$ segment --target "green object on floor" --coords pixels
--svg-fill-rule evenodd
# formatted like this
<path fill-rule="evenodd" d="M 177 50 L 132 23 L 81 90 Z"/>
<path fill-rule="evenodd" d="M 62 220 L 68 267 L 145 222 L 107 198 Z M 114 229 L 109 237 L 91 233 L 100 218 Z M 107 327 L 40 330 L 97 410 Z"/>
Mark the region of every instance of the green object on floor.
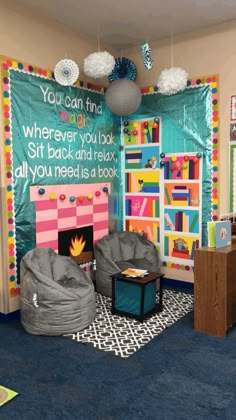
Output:
<path fill-rule="evenodd" d="M 1 407 L 5 404 L 10 401 L 20 393 L 18 393 L 10 389 L 0 385 L 0 407 Z"/>

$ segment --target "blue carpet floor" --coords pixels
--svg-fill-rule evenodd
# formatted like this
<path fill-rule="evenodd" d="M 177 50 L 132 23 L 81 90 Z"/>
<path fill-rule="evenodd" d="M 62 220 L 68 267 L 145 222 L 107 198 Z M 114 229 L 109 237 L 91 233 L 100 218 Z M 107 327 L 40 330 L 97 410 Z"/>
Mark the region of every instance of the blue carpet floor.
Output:
<path fill-rule="evenodd" d="M 41 337 L 28 335 L 21 326 L 20 321 L 11 321 L 0 324 L 0 384 L 19 392 L 20 396 L 0 408 L 0 420 L 47 420 L 76 420 L 115 420 L 158 419 L 162 420 L 227 419 L 236 419 L 236 327 L 231 328 L 226 338 L 218 338 L 195 332 L 193 328 L 193 313 L 191 312 L 141 349 L 128 359 L 123 359 L 65 338 Z"/>

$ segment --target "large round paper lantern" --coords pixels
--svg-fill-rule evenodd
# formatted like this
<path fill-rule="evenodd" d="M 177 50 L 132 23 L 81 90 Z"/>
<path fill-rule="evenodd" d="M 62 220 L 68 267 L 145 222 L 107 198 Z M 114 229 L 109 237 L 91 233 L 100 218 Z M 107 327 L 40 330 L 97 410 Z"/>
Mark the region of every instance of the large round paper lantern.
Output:
<path fill-rule="evenodd" d="M 136 83 L 130 80 L 122 79 L 115 81 L 110 85 L 106 91 L 105 96 L 105 102 L 110 111 L 117 115 L 124 116 L 129 115 L 133 113 L 137 110 L 141 103 L 141 93 L 140 89 Z"/>

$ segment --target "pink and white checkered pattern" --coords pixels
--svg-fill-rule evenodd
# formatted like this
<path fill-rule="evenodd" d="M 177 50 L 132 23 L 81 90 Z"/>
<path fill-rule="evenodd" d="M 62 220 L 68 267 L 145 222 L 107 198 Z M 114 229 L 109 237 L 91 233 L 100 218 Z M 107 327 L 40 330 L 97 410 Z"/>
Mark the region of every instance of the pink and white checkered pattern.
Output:
<path fill-rule="evenodd" d="M 108 233 L 108 195 L 110 191 L 110 184 L 104 183 L 94 184 L 76 184 L 64 185 L 34 186 L 30 187 L 30 200 L 35 202 L 35 209 L 36 243 L 36 247 L 50 247 L 58 253 L 58 232 L 71 229 L 74 229 L 85 226 L 93 226 L 93 233 L 94 243 Z M 39 194 L 41 189 L 45 190 L 43 194 Z M 107 187 L 107 192 L 103 192 L 104 187 Z M 74 201 L 69 200 L 73 197 Z"/>

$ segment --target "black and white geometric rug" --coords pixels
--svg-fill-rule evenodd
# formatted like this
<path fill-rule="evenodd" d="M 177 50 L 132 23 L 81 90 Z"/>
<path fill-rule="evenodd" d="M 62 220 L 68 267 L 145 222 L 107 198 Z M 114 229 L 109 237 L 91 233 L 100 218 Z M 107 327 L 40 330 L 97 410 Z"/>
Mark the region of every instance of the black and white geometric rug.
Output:
<path fill-rule="evenodd" d="M 193 310 L 193 295 L 166 289 L 163 292 L 163 311 L 154 315 L 146 320 L 142 323 L 134 319 L 123 316 L 112 315 L 111 310 L 111 299 L 100 294 L 96 293 L 97 301 L 97 312 L 94 322 L 87 328 L 80 332 L 65 335 L 64 337 L 92 346 L 103 351 L 110 352 L 115 355 L 124 358 L 128 358 L 150 341 L 155 337 L 162 333 L 166 328 L 172 325 L 188 313 Z"/>

